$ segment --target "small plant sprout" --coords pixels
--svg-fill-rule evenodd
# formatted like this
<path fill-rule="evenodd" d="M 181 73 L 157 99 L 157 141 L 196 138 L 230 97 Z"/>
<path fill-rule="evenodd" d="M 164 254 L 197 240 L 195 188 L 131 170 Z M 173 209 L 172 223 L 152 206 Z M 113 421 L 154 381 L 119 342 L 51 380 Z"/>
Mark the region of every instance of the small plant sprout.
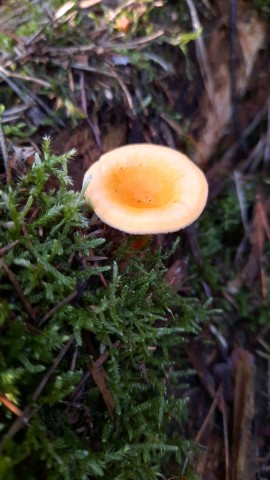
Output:
<path fill-rule="evenodd" d="M 90 203 L 98 217 L 106 224 L 124 232 L 132 234 L 152 234 L 173 232 L 188 226 L 196 220 L 204 209 L 207 200 L 208 190 L 207 182 L 204 174 L 190 159 L 183 154 L 167 147 L 148 144 L 136 144 L 120 147 L 105 154 L 89 168 L 84 177 L 83 189 L 86 200 Z"/>

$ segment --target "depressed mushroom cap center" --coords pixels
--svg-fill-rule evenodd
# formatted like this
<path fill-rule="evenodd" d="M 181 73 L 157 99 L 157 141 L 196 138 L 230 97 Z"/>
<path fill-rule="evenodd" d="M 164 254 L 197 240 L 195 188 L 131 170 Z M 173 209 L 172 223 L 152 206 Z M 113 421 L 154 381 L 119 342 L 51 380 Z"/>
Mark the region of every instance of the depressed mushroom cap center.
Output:
<path fill-rule="evenodd" d="M 141 209 L 153 209 L 161 207 L 172 201 L 174 191 L 173 184 L 173 176 L 171 170 L 162 171 L 158 168 L 153 169 L 153 166 L 142 165 L 123 166 L 118 166 L 108 171 L 105 177 L 105 182 L 107 190 L 115 202 L 132 208 Z"/>
<path fill-rule="evenodd" d="M 85 197 L 91 204 L 99 218 L 105 223 L 113 227 L 128 233 L 144 234 L 173 232 L 190 224 L 200 215 L 206 203 L 208 189 L 205 177 L 201 170 L 183 154 L 167 147 L 147 144 L 136 144 L 120 147 L 105 154 L 89 168 L 84 177 Z"/>

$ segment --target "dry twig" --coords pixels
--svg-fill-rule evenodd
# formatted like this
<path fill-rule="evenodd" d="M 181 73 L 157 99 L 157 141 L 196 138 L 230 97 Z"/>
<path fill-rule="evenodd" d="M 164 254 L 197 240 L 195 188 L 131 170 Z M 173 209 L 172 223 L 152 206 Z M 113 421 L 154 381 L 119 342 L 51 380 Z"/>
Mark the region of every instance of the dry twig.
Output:
<path fill-rule="evenodd" d="M 4 256 L 9 251 L 16 246 L 19 242 L 20 241 L 16 240 L 11 243 L 5 246 L 0 249 L 0 257 Z"/>
<path fill-rule="evenodd" d="M 39 323 L 39 327 L 43 325 L 47 320 L 61 308 L 65 305 L 69 303 L 77 297 L 78 291 L 75 289 L 73 292 L 60 302 L 49 310 L 40 321 Z"/>
<path fill-rule="evenodd" d="M 2 403 L 6 408 L 17 416 L 20 417 L 23 415 L 23 412 L 12 402 L 7 398 L 5 394 L 0 393 L 0 403 Z"/>
<path fill-rule="evenodd" d="M 6 264 L 3 260 L 0 260 L 0 267 L 2 266 L 6 273 L 8 277 L 11 284 L 12 284 L 17 295 L 21 301 L 25 309 L 29 316 L 32 320 L 35 320 L 36 316 L 35 312 L 29 301 L 26 296 L 25 296 L 21 287 L 15 275 L 12 271 Z"/>
<path fill-rule="evenodd" d="M 214 85 L 212 73 L 210 67 L 208 60 L 207 52 L 205 47 L 202 35 L 200 35 L 202 28 L 193 0 L 186 0 L 189 8 L 192 21 L 193 28 L 195 33 L 199 34 L 198 38 L 195 41 L 197 56 L 202 76 L 204 80 L 206 90 L 214 112 L 215 112 L 218 122 L 218 110 L 216 102 L 215 90 Z"/>
<path fill-rule="evenodd" d="M 0 120 L 0 145 L 2 153 L 2 157 L 3 157 L 6 174 L 6 179 L 8 184 L 10 183 L 11 179 L 11 174 L 9 162 L 8 157 L 7 149 L 5 141 L 4 134 L 2 126 L 2 122 Z"/>

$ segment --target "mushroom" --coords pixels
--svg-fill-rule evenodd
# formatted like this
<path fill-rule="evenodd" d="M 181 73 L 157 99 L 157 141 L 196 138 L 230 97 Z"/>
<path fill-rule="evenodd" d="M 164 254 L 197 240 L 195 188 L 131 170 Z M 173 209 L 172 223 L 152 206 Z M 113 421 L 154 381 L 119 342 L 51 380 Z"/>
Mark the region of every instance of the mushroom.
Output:
<path fill-rule="evenodd" d="M 188 226 L 198 218 L 205 206 L 208 192 L 208 186 L 204 173 L 189 159 L 183 154 L 167 147 L 149 144 L 136 144 L 119 147 L 105 154 L 89 168 L 84 177 L 83 189 L 86 200 L 91 204 L 96 214 L 102 221 L 110 226 L 127 233 L 134 234 L 151 234 L 173 232 Z"/>

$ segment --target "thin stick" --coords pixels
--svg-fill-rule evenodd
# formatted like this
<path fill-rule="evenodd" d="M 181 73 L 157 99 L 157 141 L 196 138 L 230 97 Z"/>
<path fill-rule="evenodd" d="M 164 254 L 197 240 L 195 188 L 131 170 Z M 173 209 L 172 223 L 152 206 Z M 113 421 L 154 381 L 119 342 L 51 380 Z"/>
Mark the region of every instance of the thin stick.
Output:
<path fill-rule="evenodd" d="M 5 246 L 0 249 L 0 257 L 5 256 L 8 251 L 9 251 L 16 246 L 19 242 L 20 241 L 16 240 L 11 243 Z"/>
<path fill-rule="evenodd" d="M 17 86 L 18 85 L 14 82 L 6 75 L 0 69 L 0 76 L 9 86 L 14 92 L 22 101 L 28 107 L 32 106 L 34 104 L 33 103 L 31 99 L 28 94 L 27 94 Z"/>
<path fill-rule="evenodd" d="M 0 66 L 0 71 L 6 75 L 7 77 L 11 77 L 20 79 L 26 81 L 32 82 L 48 88 L 52 85 L 50 83 L 44 80 L 38 78 L 22 75 L 16 73 L 12 73 L 8 71 L 4 68 Z"/>
<path fill-rule="evenodd" d="M 219 396 L 219 403 L 220 409 L 222 413 L 223 427 L 224 440 L 225 458 L 225 476 L 226 480 L 229 480 L 230 477 L 229 472 L 230 463 L 229 452 L 229 447 L 228 426 L 228 419 L 226 405 L 224 399 L 223 390 L 222 385 L 220 385 L 218 398 Z"/>
<path fill-rule="evenodd" d="M 243 183 L 240 172 L 236 169 L 234 172 L 234 178 L 236 189 L 236 191 L 239 203 L 242 221 L 242 223 L 246 232 L 247 232 L 249 227 L 247 211 L 247 206 L 245 197 L 245 193 L 243 187 Z"/>
<path fill-rule="evenodd" d="M 0 120 L 0 144 L 5 167 L 7 183 L 9 184 L 11 180 L 11 173 L 8 159 L 8 155 L 5 141 L 4 134 L 2 126 L 2 122 Z"/>
<path fill-rule="evenodd" d="M 85 115 L 88 115 L 87 106 L 87 101 L 85 87 L 85 77 L 83 72 L 81 70 L 80 74 L 80 78 L 79 83 L 80 83 L 81 101 L 81 106 L 82 110 Z"/>
<path fill-rule="evenodd" d="M 132 113 L 134 112 L 134 108 L 132 99 L 131 95 L 122 79 L 121 78 L 117 73 L 116 71 L 104 71 L 84 64 L 76 63 L 76 62 L 71 64 L 71 68 L 87 71 L 93 72 L 102 75 L 112 78 L 113 78 L 118 81 L 119 84 L 126 98 L 127 104 Z"/>
<path fill-rule="evenodd" d="M 134 114 L 134 108 L 132 98 L 130 93 L 124 82 L 121 78 L 117 73 L 118 72 L 114 71 L 114 77 L 118 82 L 126 98 L 127 104 L 132 114 Z"/>
<path fill-rule="evenodd" d="M 75 290 L 63 300 L 53 307 L 49 311 L 40 321 L 38 325 L 41 326 L 55 313 L 63 306 L 69 303 L 77 296 L 78 292 L 75 288 Z"/>
<path fill-rule="evenodd" d="M 50 377 L 61 361 L 70 347 L 73 342 L 74 338 L 73 334 L 69 339 L 65 346 L 62 349 L 54 360 L 51 366 L 36 389 L 32 396 L 32 401 L 36 401 L 42 392 Z"/>
<path fill-rule="evenodd" d="M 118 50 L 126 49 L 132 50 L 137 47 L 137 49 L 146 47 L 150 42 L 156 39 L 161 37 L 166 32 L 163 30 L 159 30 L 148 36 L 142 37 L 140 39 L 132 41 L 125 43 L 115 43 L 111 42 L 105 43 L 100 44 L 100 47 L 107 50 L 115 50 L 120 49 Z M 94 50 L 96 49 L 96 44 L 93 43 L 91 44 L 78 47 L 50 47 L 48 50 L 49 53 L 53 53 L 55 56 L 59 55 L 67 55 L 71 57 L 77 53 L 82 53 Z M 52 62 L 57 64 L 57 61 Z"/>
<path fill-rule="evenodd" d="M 34 320 L 36 316 L 34 311 L 29 301 L 26 296 L 25 296 L 21 287 L 15 275 L 14 274 L 2 259 L 0 263 L 4 269 L 10 281 L 14 288 L 14 289 L 22 303 L 26 311 L 31 319 Z"/>
<path fill-rule="evenodd" d="M 199 34 L 198 38 L 195 41 L 197 56 L 202 76 L 204 80 L 206 90 L 214 112 L 218 119 L 218 108 L 217 108 L 215 92 L 212 73 L 210 67 L 207 54 L 202 35 L 200 33 L 202 29 L 196 9 L 193 0 L 187 0 L 188 7 L 190 11 L 190 14 L 194 31 Z"/>
<path fill-rule="evenodd" d="M 122 50 L 124 47 L 125 51 L 127 49 L 141 48 L 140 47 L 144 48 L 144 45 L 147 46 L 147 44 L 156 39 L 164 35 L 165 31 L 163 30 L 159 30 L 148 36 L 142 37 L 140 39 L 132 41 L 125 43 L 110 43 L 110 42 L 102 44 L 100 46 L 106 49 L 106 48 L 115 50 L 118 49 Z"/>
<path fill-rule="evenodd" d="M 217 407 L 218 403 L 218 393 L 220 392 L 217 392 L 215 396 L 211 406 L 207 415 L 205 418 L 201 427 L 195 438 L 195 442 L 198 443 L 200 443 L 202 437 L 210 420 L 212 417 Z"/>
<path fill-rule="evenodd" d="M 269 168 L 270 162 L 270 101 L 268 98 L 268 111 L 267 126 L 266 143 L 264 153 L 264 168 L 267 169 Z"/>
<path fill-rule="evenodd" d="M 229 0 L 230 12 L 230 65 L 230 86 L 231 94 L 232 116 L 238 140 L 240 137 L 240 133 L 238 119 L 238 104 L 237 87 L 236 76 L 237 54 L 237 0 Z"/>
<path fill-rule="evenodd" d="M 109 14 L 109 18 L 110 22 L 114 21 L 115 19 L 122 11 L 130 6 L 136 2 L 136 0 L 128 0 L 125 2 L 121 3 L 121 5 L 113 10 L 111 10 Z"/>
<path fill-rule="evenodd" d="M 1 403 L 10 411 L 19 417 L 23 415 L 23 412 L 12 402 L 7 398 L 4 394 L 0 393 L 0 403 Z"/>

